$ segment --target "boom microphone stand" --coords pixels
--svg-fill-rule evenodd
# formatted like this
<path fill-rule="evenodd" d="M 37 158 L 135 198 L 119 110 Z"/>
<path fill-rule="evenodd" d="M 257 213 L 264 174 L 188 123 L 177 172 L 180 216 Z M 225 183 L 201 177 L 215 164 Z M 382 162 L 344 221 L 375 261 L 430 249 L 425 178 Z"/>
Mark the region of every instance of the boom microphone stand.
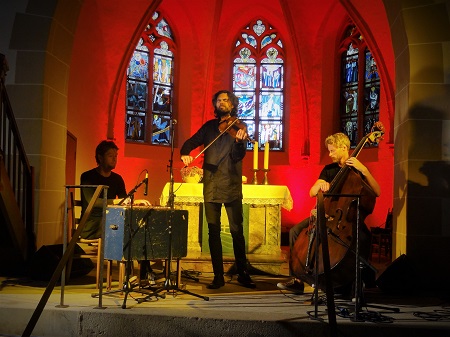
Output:
<path fill-rule="evenodd" d="M 177 281 L 173 284 L 171 279 L 171 275 L 172 249 L 172 231 L 174 208 L 174 186 L 173 165 L 174 143 L 174 126 L 177 120 L 173 119 L 170 126 L 171 132 L 170 145 L 171 143 L 171 154 L 169 164 L 170 179 L 169 194 L 169 207 L 170 209 L 168 223 L 168 232 L 169 236 L 168 251 L 168 258 L 166 264 L 166 273 L 165 271 L 166 279 L 162 288 L 154 290 L 154 293 L 157 294 L 162 291 L 167 291 L 180 292 L 201 298 L 209 302 L 209 297 L 196 294 L 184 289 L 180 289 L 178 286 L 178 276 Z M 146 301 L 151 295 L 143 299 L 139 299 L 138 302 Z M 177 275 L 179 270 L 179 263 L 177 263 Z"/>
<path fill-rule="evenodd" d="M 124 300 L 122 305 L 122 309 L 126 309 L 126 303 L 128 295 L 131 292 L 142 293 L 140 294 L 146 295 L 146 299 L 153 296 L 158 297 L 165 298 L 165 294 L 161 295 L 155 292 L 150 292 L 140 288 L 135 290 L 130 283 L 130 278 L 132 267 L 132 256 L 131 252 L 133 236 L 135 235 L 138 229 L 133 233 L 133 211 L 134 195 L 139 187 L 143 184 L 148 184 L 148 175 L 143 180 L 132 189 L 117 205 L 122 205 L 124 201 L 128 198 L 130 198 L 130 208 L 128 226 L 128 240 L 124 247 L 124 250 L 127 249 L 127 254 L 126 269 L 125 280 L 122 289 L 110 291 L 103 294 L 125 293 Z M 137 303 L 141 303 L 141 299 L 136 299 Z M 93 294 L 92 297 L 98 296 L 97 294 Z"/>

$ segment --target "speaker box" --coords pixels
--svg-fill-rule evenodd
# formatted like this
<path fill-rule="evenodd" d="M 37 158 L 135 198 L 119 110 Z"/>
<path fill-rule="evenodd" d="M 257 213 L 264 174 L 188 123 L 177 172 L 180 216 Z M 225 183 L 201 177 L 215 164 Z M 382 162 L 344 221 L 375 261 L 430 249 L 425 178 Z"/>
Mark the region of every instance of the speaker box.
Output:
<path fill-rule="evenodd" d="M 150 207 L 136 206 L 131 210 L 129 206 L 112 206 L 108 208 L 106 215 L 104 255 L 105 259 L 116 260 L 127 260 L 131 233 L 131 260 L 140 260 L 168 259 L 170 250 L 169 243 L 169 232 L 171 232 L 171 258 L 178 258 L 185 257 L 187 253 L 188 211 L 184 210 L 173 210 L 161 209 Z"/>
<path fill-rule="evenodd" d="M 33 279 L 45 281 L 49 281 L 57 267 L 63 255 L 63 244 L 57 244 L 55 245 L 44 245 L 35 253 L 31 259 L 27 274 Z M 79 277 L 88 274 L 94 267 L 94 263 L 88 258 L 81 259 L 73 259 L 71 272 L 70 275 L 71 278 Z M 74 254 L 85 254 L 84 250 L 79 245 L 75 245 L 74 250 Z"/>
<path fill-rule="evenodd" d="M 411 263 L 405 254 L 403 254 L 393 261 L 379 277 L 376 281 L 378 288 L 387 293 L 391 293 L 396 294 L 406 293 L 410 292 L 414 290 L 418 287 L 419 281 L 418 275 Z"/>

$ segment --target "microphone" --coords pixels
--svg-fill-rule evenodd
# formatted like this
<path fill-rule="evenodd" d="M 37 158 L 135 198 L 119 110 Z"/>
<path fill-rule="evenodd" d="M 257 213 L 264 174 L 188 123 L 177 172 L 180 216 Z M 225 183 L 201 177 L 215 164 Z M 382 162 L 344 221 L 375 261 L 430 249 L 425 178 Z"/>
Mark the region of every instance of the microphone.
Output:
<path fill-rule="evenodd" d="M 144 178 L 145 183 L 144 196 L 147 196 L 148 192 L 148 171 L 146 171 L 145 180 Z"/>

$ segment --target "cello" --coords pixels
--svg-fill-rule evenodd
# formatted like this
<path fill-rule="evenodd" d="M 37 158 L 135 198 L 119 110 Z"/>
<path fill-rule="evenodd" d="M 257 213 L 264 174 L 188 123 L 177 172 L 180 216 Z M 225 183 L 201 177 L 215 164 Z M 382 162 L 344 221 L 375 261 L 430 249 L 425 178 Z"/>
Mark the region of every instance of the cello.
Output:
<path fill-rule="evenodd" d="M 330 189 L 324 194 L 319 193 L 318 201 L 316 209 L 318 215 L 324 213 L 322 216 L 311 215 L 309 226 L 300 233 L 294 245 L 290 259 L 291 269 L 296 277 L 309 284 L 317 284 L 318 288 L 325 290 L 327 276 L 329 276 L 334 288 L 347 285 L 355 279 L 355 256 L 356 238 L 359 237 L 359 246 L 369 248 L 358 252 L 361 258 L 367 259 L 370 250 L 370 233 L 363 221 L 374 209 L 376 196 L 372 189 L 362 177 L 358 170 L 345 164 L 339 171 L 330 184 Z M 381 122 L 376 122 L 372 128 L 371 132 L 364 136 L 350 156 L 357 157 L 366 144 L 374 144 L 379 142 L 384 133 L 384 127 Z M 318 235 L 318 227 L 326 225 L 326 232 L 329 257 L 329 266 L 324 267 L 324 257 L 322 253 L 322 242 L 316 242 Z M 321 221 L 320 226 L 316 226 L 317 221 Z"/>

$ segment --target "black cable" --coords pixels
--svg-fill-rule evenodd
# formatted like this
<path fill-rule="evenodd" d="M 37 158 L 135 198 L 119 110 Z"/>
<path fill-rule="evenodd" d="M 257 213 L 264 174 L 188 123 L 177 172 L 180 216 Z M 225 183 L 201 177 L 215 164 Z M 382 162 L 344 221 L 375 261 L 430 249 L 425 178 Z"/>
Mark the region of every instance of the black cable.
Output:
<path fill-rule="evenodd" d="M 412 314 L 416 317 L 418 317 L 428 321 L 437 321 L 450 320 L 450 311 L 446 310 L 434 310 L 433 313 L 425 312 L 415 312 Z"/>

